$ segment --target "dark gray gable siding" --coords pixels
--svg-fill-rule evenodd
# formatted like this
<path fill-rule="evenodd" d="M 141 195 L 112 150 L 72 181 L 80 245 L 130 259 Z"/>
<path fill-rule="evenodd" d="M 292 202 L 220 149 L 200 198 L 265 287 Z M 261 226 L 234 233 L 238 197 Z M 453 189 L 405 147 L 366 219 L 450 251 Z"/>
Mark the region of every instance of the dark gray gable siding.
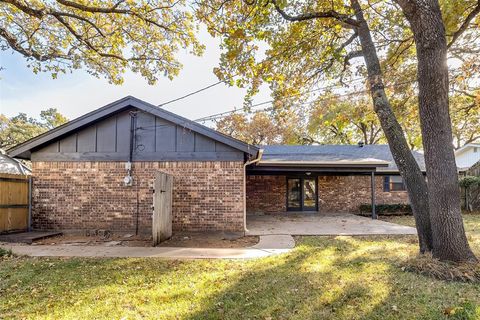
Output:
<path fill-rule="evenodd" d="M 130 120 L 129 115 L 124 111 L 130 108 L 136 108 L 150 115 L 142 115 L 139 120 L 140 124 L 144 124 L 144 130 L 154 131 L 153 141 L 143 136 L 138 138 L 147 140 L 139 142 L 145 158 L 153 158 L 161 152 L 162 159 L 170 159 L 180 152 L 179 157 L 183 159 L 193 158 L 200 159 L 232 158 L 232 153 L 253 156 L 257 154 L 259 148 L 222 134 L 214 130 L 140 100 L 131 96 L 127 96 L 69 122 L 68 123 L 29 140 L 8 150 L 11 156 L 30 160 L 32 153 L 45 153 L 41 158 L 46 158 L 48 153 L 46 147 L 55 149 L 55 144 L 60 151 L 60 140 L 68 138 L 64 143 L 60 152 L 55 152 L 59 158 L 71 159 L 97 158 L 114 159 L 123 157 L 122 153 L 128 153 Z M 107 118 L 111 118 L 114 114 L 116 123 L 114 127 L 110 124 L 96 124 Z M 152 116 L 155 121 L 155 131 L 147 123 L 152 120 Z M 163 129 L 162 122 L 172 123 L 175 127 L 167 126 Z M 208 143 L 197 137 L 204 137 L 214 141 Z M 92 143 L 93 135 L 95 133 L 95 141 Z M 179 146 L 178 141 L 179 137 L 182 144 Z M 199 148 L 195 146 L 199 139 Z M 76 140 L 76 147 L 71 143 Z M 76 137 L 69 137 L 76 133 Z M 215 152 L 212 146 L 214 142 Z M 199 151 L 207 149 L 211 151 Z M 186 153 L 192 153 L 189 157 Z M 84 131 L 85 127 L 90 129 Z M 226 153 L 225 158 L 222 153 Z"/>
<path fill-rule="evenodd" d="M 236 160 L 241 161 L 245 158 L 243 152 L 184 127 L 137 109 L 131 109 L 112 115 L 107 118 L 83 128 L 45 146 L 37 150 L 32 150 L 32 161 L 128 161 L 129 157 L 130 135 L 130 111 L 136 111 L 136 123 L 133 161 L 189 161 Z"/>

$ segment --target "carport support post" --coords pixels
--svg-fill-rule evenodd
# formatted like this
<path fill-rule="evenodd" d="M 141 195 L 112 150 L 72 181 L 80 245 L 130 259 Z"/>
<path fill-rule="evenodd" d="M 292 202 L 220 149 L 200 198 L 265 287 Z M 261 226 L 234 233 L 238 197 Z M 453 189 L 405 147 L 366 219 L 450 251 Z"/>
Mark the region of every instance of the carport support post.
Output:
<path fill-rule="evenodd" d="M 372 215 L 372 219 L 377 219 L 375 203 L 375 176 L 373 170 L 371 173 L 371 199 Z"/>

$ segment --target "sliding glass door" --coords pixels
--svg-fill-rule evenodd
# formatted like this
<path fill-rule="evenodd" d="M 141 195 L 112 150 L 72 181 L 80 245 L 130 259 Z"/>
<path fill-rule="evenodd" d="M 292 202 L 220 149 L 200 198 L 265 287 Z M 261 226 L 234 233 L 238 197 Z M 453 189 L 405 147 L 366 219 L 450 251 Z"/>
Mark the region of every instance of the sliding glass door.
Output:
<path fill-rule="evenodd" d="M 302 203 L 302 190 L 301 179 L 299 178 L 288 178 L 287 181 L 287 210 L 292 211 L 301 211 Z"/>
<path fill-rule="evenodd" d="M 318 198 L 316 178 L 306 177 L 302 177 L 298 178 L 296 177 L 294 178 L 287 178 L 287 211 L 317 211 Z"/>

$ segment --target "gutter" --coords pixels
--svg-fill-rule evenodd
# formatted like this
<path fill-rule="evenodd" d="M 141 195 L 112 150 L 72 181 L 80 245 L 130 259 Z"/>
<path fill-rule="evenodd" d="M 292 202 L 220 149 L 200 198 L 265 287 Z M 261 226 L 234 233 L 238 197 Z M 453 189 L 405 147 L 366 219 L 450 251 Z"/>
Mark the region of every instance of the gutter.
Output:
<path fill-rule="evenodd" d="M 257 163 L 261 160 L 264 151 L 263 149 L 259 149 L 257 156 L 255 159 L 248 161 L 244 164 L 244 178 L 243 189 L 244 195 L 243 199 L 244 217 L 244 230 L 245 234 L 248 230 L 247 229 L 247 217 L 246 198 L 246 167 L 249 165 Z"/>

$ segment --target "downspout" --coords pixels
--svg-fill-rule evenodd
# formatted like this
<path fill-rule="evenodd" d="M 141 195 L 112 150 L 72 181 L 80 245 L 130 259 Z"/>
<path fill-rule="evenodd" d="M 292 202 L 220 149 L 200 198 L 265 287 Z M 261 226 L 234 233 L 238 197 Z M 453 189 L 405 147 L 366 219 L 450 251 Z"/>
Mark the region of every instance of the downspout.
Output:
<path fill-rule="evenodd" d="M 257 163 L 261 160 L 264 151 L 265 150 L 261 149 L 258 152 L 257 156 L 255 159 L 248 161 L 244 164 L 244 178 L 243 189 L 244 195 L 243 199 L 244 217 L 244 232 L 247 232 L 247 217 L 246 198 L 246 167 L 249 165 Z"/>

